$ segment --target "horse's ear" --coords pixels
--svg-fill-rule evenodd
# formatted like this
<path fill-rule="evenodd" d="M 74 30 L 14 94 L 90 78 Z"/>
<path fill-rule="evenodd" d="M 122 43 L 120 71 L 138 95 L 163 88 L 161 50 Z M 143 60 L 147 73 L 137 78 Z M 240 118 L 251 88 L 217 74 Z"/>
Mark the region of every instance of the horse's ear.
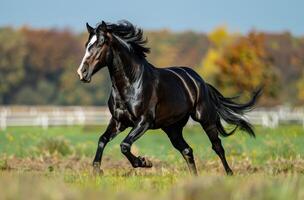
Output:
<path fill-rule="evenodd" d="M 100 25 L 97 27 L 98 31 L 103 31 L 104 33 L 107 32 L 107 25 L 103 20 Z"/>
<path fill-rule="evenodd" d="M 87 30 L 90 34 L 94 32 L 94 28 L 92 27 L 87 23 L 86 24 Z"/>

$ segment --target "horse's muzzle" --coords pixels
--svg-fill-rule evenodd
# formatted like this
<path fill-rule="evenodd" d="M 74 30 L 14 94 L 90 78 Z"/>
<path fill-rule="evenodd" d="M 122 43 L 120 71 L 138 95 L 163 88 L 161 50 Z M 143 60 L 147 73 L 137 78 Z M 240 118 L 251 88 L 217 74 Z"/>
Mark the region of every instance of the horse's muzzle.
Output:
<path fill-rule="evenodd" d="M 81 67 L 83 68 L 79 68 L 77 71 L 80 81 L 87 83 L 89 83 L 91 80 L 91 75 L 89 73 L 88 67 Z"/>
<path fill-rule="evenodd" d="M 85 83 L 90 83 L 91 82 L 91 78 L 86 78 L 84 77 L 79 80 Z"/>

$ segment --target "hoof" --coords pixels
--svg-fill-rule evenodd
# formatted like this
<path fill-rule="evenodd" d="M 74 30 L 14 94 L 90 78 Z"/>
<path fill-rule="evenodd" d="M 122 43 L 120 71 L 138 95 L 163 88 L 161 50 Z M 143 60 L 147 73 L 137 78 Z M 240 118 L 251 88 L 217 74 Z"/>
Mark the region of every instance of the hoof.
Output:
<path fill-rule="evenodd" d="M 233 172 L 231 170 L 226 172 L 227 174 L 227 176 L 233 176 Z"/>
<path fill-rule="evenodd" d="M 103 175 L 103 171 L 100 167 L 100 164 L 93 164 L 93 175 L 95 176 L 99 176 Z"/>
<path fill-rule="evenodd" d="M 198 173 L 195 169 L 194 171 L 190 171 L 191 175 L 195 177 L 199 176 L 198 175 Z"/>
<path fill-rule="evenodd" d="M 98 168 L 93 168 L 93 176 L 102 176 L 104 173 L 102 169 Z"/>
<path fill-rule="evenodd" d="M 152 162 L 148 159 L 144 157 L 139 157 L 141 156 L 138 157 L 142 164 L 141 167 L 146 168 L 151 168 L 153 166 Z"/>

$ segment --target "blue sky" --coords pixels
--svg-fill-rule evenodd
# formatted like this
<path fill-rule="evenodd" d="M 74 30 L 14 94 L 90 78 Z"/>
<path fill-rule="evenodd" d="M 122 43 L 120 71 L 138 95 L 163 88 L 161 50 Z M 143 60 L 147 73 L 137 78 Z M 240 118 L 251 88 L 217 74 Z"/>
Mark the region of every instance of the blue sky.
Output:
<path fill-rule="evenodd" d="M 102 20 L 113 22 L 122 19 L 126 19 L 139 26 L 151 30 L 167 28 L 176 31 L 191 30 L 201 32 L 208 32 L 220 25 L 227 25 L 230 30 L 245 33 L 253 29 L 274 32 L 289 31 L 297 35 L 304 35 L 304 0 L 212 0 L 208 1 L 202 0 L 174 0 L 176 1 L 156 0 L 143 1 L 137 0 L 110 0 L 106 1 L 102 0 L 51 0 L 47 1 L 31 0 L 1 0 L 0 7 L 0 26 L 11 25 L 18 27 L 25 24 L 37 28 L 59 28 L 68 27 L 73 30 L 78 31 L 84 30 L 86 21 L 93 25 Z"/>

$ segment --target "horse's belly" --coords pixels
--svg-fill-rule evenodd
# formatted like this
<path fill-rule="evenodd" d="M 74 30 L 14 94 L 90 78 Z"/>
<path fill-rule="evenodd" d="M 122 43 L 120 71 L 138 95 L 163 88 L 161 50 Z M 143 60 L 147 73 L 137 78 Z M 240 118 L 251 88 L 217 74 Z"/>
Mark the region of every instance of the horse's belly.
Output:
<path fill-rule="evenodd" d="M 169 125 L 173 124 L 181 120 L 190 115 L 190 111 L 192 110 L 192 105 L 190 104 L 186 101 L 182 99 L 177 99 L 170 101 L 160 102 L 157 107 L 156 109 L 155 118 L 155 128 L 159 128 L 168 126 Z"/>

